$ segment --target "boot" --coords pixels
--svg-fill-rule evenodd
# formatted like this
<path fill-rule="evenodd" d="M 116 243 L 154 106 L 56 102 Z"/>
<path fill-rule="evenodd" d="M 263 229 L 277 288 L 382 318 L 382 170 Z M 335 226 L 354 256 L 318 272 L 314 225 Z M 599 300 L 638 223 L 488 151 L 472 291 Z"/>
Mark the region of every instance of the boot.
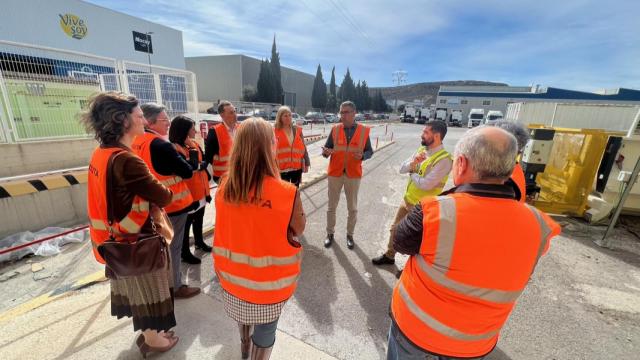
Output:
<path fill-rule="evenodd" d="M 248 359 L 250 354 L 251 346 L 252 340 L 251 342 L 251 337 L 253 330 L 253 325 L 245 325 L 239 323 L 238 326 L 239 326 L 241 341 L 241 351 L 242 359 Z"/>
<path fill-rule="evenodd" d="M 270 357 L 273 347 L 273 346 L 265 348 L 262 348 L 257 346 L 252 341 L 251 352 L 251 360 L 268 360 Z"/>

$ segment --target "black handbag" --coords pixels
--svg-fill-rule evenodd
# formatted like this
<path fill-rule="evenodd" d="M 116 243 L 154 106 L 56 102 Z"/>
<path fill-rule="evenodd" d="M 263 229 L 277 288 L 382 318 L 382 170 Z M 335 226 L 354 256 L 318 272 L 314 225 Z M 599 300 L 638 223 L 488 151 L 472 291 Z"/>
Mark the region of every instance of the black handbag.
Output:
<path fill-rule="evenodd" d="M 113 279 L 136 276 L 167 268 L 168 256 L 167 245 L 164 237 L 157 233 L 153 219 L 150 212 L 151 223 L 153 230 L 153 234 L 131 234 L 124 237 L 123 241 L 117 241 L 113 235 L 111 228 L 114 222 L 112 203 L 113 192 L 112 185 L 113 172 L 112 167 L 113 159 L 120 153 L 116 153 L 110 157 L 107 167 L 107 210 L 110 238 L 98 246 L 97 250 L 105 261 L 105 277 Z"/>

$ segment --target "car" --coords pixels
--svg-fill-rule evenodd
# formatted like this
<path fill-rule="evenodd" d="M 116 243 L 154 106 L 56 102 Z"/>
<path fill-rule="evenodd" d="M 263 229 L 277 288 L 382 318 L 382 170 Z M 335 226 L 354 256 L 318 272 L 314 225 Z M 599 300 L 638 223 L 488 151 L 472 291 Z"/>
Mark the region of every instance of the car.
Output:
<path fill-rule="evenodd" d="M 242 114 L 238 114 L 236 115 L 236 119 L 239 123 L 240 122 L 247 119 L 248 118 L 252 117 L 252 115 Z"/>
<path fill-rule="evenodd" d="M 329 123 L 334 123 L 338 122 L 339 118 L 335 115 L 330 113 L 326 114 L 325 115 L 325 120 Z"/>
<path fill-rule="evenodd" d="M 292 121 L 296 123 L 294 124 L 301 126 L 301 125 L 305 125 L 307 124 L 307 120 L 303 117 L 296 113 L 292 113 Z"/>
<path fill-rule="evenodd" d="M 373 114 L 369 113 L 365 113 L 364 115 L 364 119 L 367 120 L 373 120 L 374 118 Z"/>
<path fill-rule="evenodd" d="M 326 120 L 321 112 L 316 112 L 310 111 L 305 115 L 305 119 L 309 122 L 314 123 L 325 123 Z"/>
<path fill-rule="evenodd" d="M 365 118 L 363 114 L 361 113 L 357 113 L 355 116 L 355 120 L 357 121 L 361 121 L 365 120 Z"/>

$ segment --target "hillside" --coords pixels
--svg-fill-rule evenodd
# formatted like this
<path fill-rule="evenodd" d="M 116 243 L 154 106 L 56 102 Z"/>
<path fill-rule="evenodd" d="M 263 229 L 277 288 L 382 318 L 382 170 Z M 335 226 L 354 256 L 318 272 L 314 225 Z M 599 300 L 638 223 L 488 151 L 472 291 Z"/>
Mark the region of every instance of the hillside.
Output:
<path fill-rule="evenodd" d="M 507 86 L 508 84 L 483 81 L 469 80 L 458 80 L 456 81 L 426 82 L 399 86 L 395 87 L 374 87 L 370 88 L 370 92 L 371 96 L 374 96 L 378 90 L 381 90 L 383 96 L 387 101 L 391 101 L 395 99 L 401 100 L 405 102 L 409 102 L 418 99 L 424 99 L 425 104 L 431 104 L 435 103 L 438 91 L 441 85 L 464 85 L 503 86 Z"/>

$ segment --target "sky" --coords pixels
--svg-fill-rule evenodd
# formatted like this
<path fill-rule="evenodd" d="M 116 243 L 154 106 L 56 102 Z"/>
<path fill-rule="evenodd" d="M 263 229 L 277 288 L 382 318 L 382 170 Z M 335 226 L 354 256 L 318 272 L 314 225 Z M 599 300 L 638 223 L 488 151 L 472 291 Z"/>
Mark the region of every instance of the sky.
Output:
<path fill-rule="evenodd" d="M 480 80 L 502 82 L 516 86 L 537 85 L 589 91 L 622 87 L 640 89 L 640 1 L 634 0 L 552 0 L 409 0 L 405 1 L 357 0 L 238 0 L 234 1 L 202 0 L 89 0 L 89 2 L 183 31 L 184 56 L 243 54 L 260 59 L 269 57 L 274 34 L 282 65 L 312 74 L 321 64 L 324 79 L 328 83 L 334 65 L 339 85 L 348 67 L 355 81 L 366 80 L 370 87 L 394 85 L 392 73 L 398 70 L 407 71 L 406 83 L 454 80 Z"/>

